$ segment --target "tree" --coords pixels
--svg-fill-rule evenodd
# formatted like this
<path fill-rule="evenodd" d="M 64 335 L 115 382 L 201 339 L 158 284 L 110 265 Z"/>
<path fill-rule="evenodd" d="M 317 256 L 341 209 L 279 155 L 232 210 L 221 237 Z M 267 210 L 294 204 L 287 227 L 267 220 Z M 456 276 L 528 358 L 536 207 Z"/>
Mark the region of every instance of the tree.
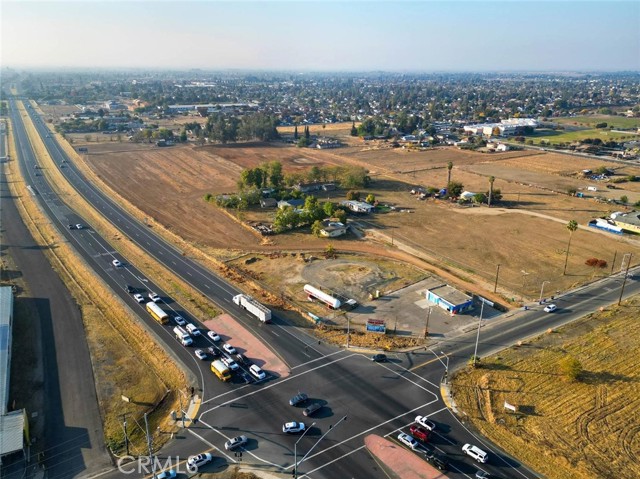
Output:
<path fill-rule="evenodd" d="M 321 235 L 320 231 L 322 230 L 323 226 L 322 221 L 320 220 L 315 220 L 311 227 L 312 235 L 313 233 L 316 237 L 320 237 Z"/>
<path fill-rule="evenodd" d="M 455 198 L 459 196 L 464 190 L 464 185 L 460 182 L 452 181 L 454 182 L 449 182 L 447 186 L 447 196 L 450 198 Z"/>
<path fill-rule="evenodd" d="M 361 193 L 358 191 L 353 190 L 349 190 L 346 195 L 346 199 L 348 200 L 359 201 Z"/>
<path fill-rule="evenodd" d="M 487 197 L 482 193 L 478 193 L 474 195 L 472 199 L 473 203 L 480 204 L 484 203 L 486 201 Z"/>
<path fill-rule="evenodd" d="M 326 248 L 325 251 L 325 258 L 328 259 L 335 259 L 337 255 L 336 256 L 336 252 L 332 244 L 330 243 L 329 243 Z"/>
<path fill-rule="evenodd" d="M 335 207 L 334 203 L 328 201 L 328 202 L 323 203 L 323 210 L 327 217 L 332 217 L 335 211 Z"/>
<path fill-rule="evenodd" d="M 375 203 L 376 199 L 375 200 L 375 195 L 371 194 L 368 194 L 365 200 L 365 202 L 373 205 Z"/>
<path fill-rule="evenodd" d="M 607 261 L 599 259 L 598 259 L 594 257 L 590 258 L 585 261 L 585 265 L 586 265 L 593 268 L 593 271 L 592 280 L 595 275 L 597 269 L 603 269 L 607 267 Z"/>
<path fill-rule="evenodd" d="M 306 125 L 304 135 L 306 140 L 309 141 L 310 139 L 310 132 L 309 127 L 310 126 Z"/>
<path fill-rule="evenodd" d="M 493 193 L 493 187 L 495 179 L 494 175 L 489 177 L 490 188 L 488 198 L 488 206 L 490 207 L 491 205 Z"/>
<path fill-rule="evenodd" d="M 574 220 L 570 220 L 566 226 L 566 227 L 570 234 L 566 251 L 565 262 L 564 264 L 563 275 L 566 275 L 566 271 L 567 267 L 569 252 L 573 232 L 574 232 L 578 229 L 578 225 L 576 221 Z"/>
<path fill-rule="evenodd" d="M 567 355 L 559 361 L 559 368 L 562 373 L 567 379 L 571 381 L 575 381 L 579 380 L 582 372 L 582 367 L 580 362 L 575 358 L 571 356 Z"/>
<path fill-rule="evenodd" d="M 453 164 L 450 160 L 447 164 L 448 175 L 447 180 L 447 185 L 450 184 L 451 180 L 451 171 L 453 167 Z"/>
<path fill-rule="evenodd" d="M 298 140 L 298 132 L 297 125 L 295 125 L 294 132 L 294 140 Z"/>
<path fill-rule="evenodd" d="M 624 204 L 626 205 L 628 202 L 628 197 L 626 195 L 622 195 L 620 198 L 620 201 Z"/>
<path fill-rule="evenodd" d="M 334 211 L 333 217 L 335 218 L 341 223 L 346 225 L 347 221 L 347 212 L 343 209 L 338 209 Z"/>
<path fill-rule="evenodd" d="M 358 131 L 355 125 L 355 120 L 352 124 L 350 135 L 353 136 L 358 136 Z"/>

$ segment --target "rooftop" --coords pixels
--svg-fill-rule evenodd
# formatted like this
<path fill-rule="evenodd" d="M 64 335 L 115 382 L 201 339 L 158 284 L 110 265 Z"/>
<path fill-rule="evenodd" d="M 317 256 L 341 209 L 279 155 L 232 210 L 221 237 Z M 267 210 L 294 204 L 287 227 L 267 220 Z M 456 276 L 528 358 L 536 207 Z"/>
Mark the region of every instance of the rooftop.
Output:
<path fill-rule="evenodd" d="M 451 286 L 447 285 L 443 285 L 433 288 L 428 289 L 441 298 L 453 305 L 457 305 L 465 303 L 471 300 L 472 297 L 462 292 Z"/>

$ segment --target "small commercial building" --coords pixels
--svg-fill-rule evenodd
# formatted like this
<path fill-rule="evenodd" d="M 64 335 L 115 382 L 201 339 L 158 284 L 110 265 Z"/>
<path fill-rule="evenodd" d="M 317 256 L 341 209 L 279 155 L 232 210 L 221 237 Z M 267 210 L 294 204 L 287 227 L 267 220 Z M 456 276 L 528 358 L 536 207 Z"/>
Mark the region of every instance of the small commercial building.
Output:
<path fill-rule="evenodd" d="M 472 296 L 466 294 L 449 285 L 441 284 L 440 285 L 427 288 L 426 295 L 427 300 L 445 310 L 449 312 L 452 316 L 458 314 L 466 312 L 473 309 L 473 300 Z"/>
<path fill-rule="evenodd" d="M 347 231 L 347 226 L 340 222 L 326 222 L 320 231 L 320 235 L 324 237 L 338 237 L 344 235 Z"/>
<path fill-rule="evenodd" d="M 610 217 L 616 223 L 614 224 L 618 226 L 624 231 L 637 234 L 640 234 L 640 211 L 633 211 L 629 213 L 622 213 L 620 212 L 612 213 Z"/>

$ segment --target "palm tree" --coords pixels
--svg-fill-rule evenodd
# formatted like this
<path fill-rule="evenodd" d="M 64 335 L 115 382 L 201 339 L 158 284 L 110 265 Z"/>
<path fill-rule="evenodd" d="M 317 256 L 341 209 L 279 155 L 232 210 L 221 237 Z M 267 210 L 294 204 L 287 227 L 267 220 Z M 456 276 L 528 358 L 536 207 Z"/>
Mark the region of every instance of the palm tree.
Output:
<path fill-rule="evenodd" d="M 447 164 L 448 176 L 447 184 L 447 188 L 450 183 L 451 173 L 451 171 L 453 167 L 453 164 L 450 160 Z"/>
<path fill-rule="evenodd" d="M 571 220 L 566 226 L 570 233 L 566 253 L 564 266 L 563 275 L 566 275 L 567 264 L 568 260 L 569 250 L 571 242 L 573 232 L 577 230 L 578 229 L 578 225 L 576 221 L 575 220 Z"/>
<path fill-rule="evenodd" d="M 493 186 L 495 179 L 495 177 L 494 176 L 490 176 L 489 179 L 490 184 L 490 188 L 488 198 L 488 205 L 490 208 L 491 204 L 493 191 Z"/>

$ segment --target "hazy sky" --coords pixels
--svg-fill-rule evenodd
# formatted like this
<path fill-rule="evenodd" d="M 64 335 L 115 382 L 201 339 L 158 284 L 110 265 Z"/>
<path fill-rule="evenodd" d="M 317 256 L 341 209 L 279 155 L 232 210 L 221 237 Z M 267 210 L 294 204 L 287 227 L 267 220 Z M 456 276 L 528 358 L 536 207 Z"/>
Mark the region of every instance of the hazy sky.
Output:
<path fill-rule="evenodd" d="M 19 67 L 146 67 L 177 69 L 190 68 L 216 69 L 235 68 L 247 69 L 432 71 L 523 70 L 640 70 L 640 1 L 546 1 L 532 2 L 510 1 L 446 1 L 381 2 L 351 1 L 226 2 L 108 1 L 45 2 L 0 0 L 1 34 L 0 65 Z"/>

